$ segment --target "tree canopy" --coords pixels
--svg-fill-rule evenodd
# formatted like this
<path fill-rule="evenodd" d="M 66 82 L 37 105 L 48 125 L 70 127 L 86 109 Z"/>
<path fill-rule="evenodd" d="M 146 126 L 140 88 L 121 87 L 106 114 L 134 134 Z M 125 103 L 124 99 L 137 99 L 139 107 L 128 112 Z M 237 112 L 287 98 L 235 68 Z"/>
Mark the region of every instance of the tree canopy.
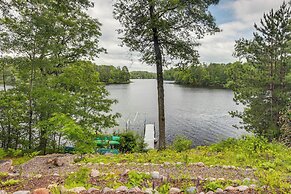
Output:
<path fill-rule="evenodd" d="M 203 0 L 199 1 L 193 0 L 177 0 L 173 1 L 157 0 L 117 0 L 114 6 L 114 17 L 119 20 L 123 27 L 119 32 L 122 34 L 121 39 L 124 44 L 129 47 L 131 51 L 136 51 L 141 53 L 141 61 L 147 64 L 155 64 L 157 69 L 158 100 L 159 120 L 159 149 L 165 148 L 165 120 L 164 99 L 163 76 L 163 66 L 171 62 L 182 65 L 198 62 L 198 53 L 195 48 L 200 44 L 196 41 L 201 38 L 207 33 L 211 34 L 219 30 L 215 23 L 214 19 L 208 10 L 208 7 L 213 4 L 217 4 L 219 0 Z"/>
<path fill-rule="evenodd" d="M 255 31 L 253 39 L 248 40 L 243 38 L 237 41 L 235 47 L 235 56 L 245 59 L 247 62 L 243 64 L 239 63 L 234 64 L 229 70 L 228 74 L 232 80 L 228 84 L 235 93 L 235 101 L 244 104 L 246 107 L 243 113 L 235 112 L 232 114 L 239 117 L 244 121 L 247 130 L 252 131 L 259 135 L 265 136 L 270 140 L 279 138 L 282 133 L 280 129 L 282 125 L 279 121 L 280 115 L 288 110 L 288 103 L 290 106 L 291 87 L 291 83 L 289 78 L 291 74 L 290 47 L 291 49 L 291 13 L 290 4 L 283 3 L 279 10 L 274 11 L 273 9 L 268 13 L 264 14 L 263 18 L 259 24 L 255 24 Z"/>

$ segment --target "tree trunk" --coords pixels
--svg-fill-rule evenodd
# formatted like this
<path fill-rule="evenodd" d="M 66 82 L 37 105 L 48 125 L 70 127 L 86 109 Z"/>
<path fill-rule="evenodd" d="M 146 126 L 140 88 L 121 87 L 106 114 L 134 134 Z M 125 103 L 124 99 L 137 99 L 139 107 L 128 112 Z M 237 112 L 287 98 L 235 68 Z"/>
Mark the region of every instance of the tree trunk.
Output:
<path fill-rule="evenodd" d="M 32 130 L 33 114 L 32 100 L 33 85 L 33 81 L 34 71 L 33 62 L 31 62 L 31 68 L 30 81 L 29 88 L 30 86 L 29 91 L 29 121 L 28 125 L 29 131 L 29 139 L 28 137 L 29 143 L 29 150 L 33 149 L 32 148 Z"/>
<path fill-rule="evenodd" d="M 159 127 L 159 149 L 165 149 L 166 145 L 165 138 L 165 116 L 164 97 L 164 93 L 163 78 L 163 74 L 162 57 L 161 50 L 159 42 L 158 31 L 156 27 L 152 27 L 153 35 L 153 39 L 155 55 L 156 66 L 157 74 L 157 80 L 158 100 L 158 107 Z M 154 22 L 154 5 L 150 4 L 150 16 L 152 21 Z"/>

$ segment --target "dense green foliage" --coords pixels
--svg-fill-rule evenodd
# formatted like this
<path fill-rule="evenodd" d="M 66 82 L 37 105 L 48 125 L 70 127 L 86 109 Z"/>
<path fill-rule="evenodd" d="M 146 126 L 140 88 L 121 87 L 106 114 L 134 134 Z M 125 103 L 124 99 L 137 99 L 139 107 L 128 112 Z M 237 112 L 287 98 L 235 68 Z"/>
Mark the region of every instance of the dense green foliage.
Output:
<path fill-rule="evenodd" d="M 159 132 L 159 149 L 163 149 L 166 147 L 165 120 L 164 95 L 163 76 L 163 66 L 174 61 L 181 65 L 192 63 L 196 64 L 198 61 L 198 52 L 196 48 L 199 44 L 197 40 L 203 38 L 205 34 L 210 34 L 220 31 L 216 25 L 213 17 L 208 9 L 212 4 L 217 4 L 220 0 L 202 0 L 174 1 L 148 0 L 144 1 L 136 0 L 117 0 L 114 5 L 114 16 L 121 24 L 123 28 L 118 31 L 122 34 L 121 41 L 132 51 L 136 51 L 141 53 L 141 61 L 149 65 L 154 64 L 156 65 L 157 80 Z"/>
<path fill-rule="evenodd" d="M 145 144 L 143 138 L 134 132 L 132 131 L 127 131 L 129 132 L 124 132 L 117 135 L 121 137 L 119 150 L 123 153 L 141 152 L 144 152 L 145 150 L 146 145 Z"/>
<path fill-rule="evenodd" d="M 235 55 L 246 60 L 246 63 L 235 63 L 228 70 L 228 75 L 230 79 L 228 86 L 235 92 L 235 102 L 244 104 L 245 108 L 243 112 L 233 112 L 232 115 L 237 116 L 243 120 L 245 129 L 253 132 L 258 135 L 266 137 L 270 140 L 274 139 L 279 139 L 283 132 L 281 128 L 284 126 L 280 122 L 280 117 L 290 111 L 291 95 L 291 83 L 289 78 L 291 74 L 291 58 L 290 54 L 291 48 L 291 35 L 290 31 L 291 27 L 291 11 L 290 4 L 283 3 L 279 10 L 276 11 L 272 10 L 264 16 L 259 25 L 255 25 L 255 32 L 252 40 L 241 39 L 236 42 L 235 49 Z M 289 119 L 291 118 L 289 113 Z"/>
<path fill-rule="evenodd" d="M 173 149 L 178 152 L 184 151 L 190 149 L 192 145 L 192 141 L 183 136 L 177 136 L 174 140 L 172 145 L 172 149 Z"/>
<path fill-rule="evenodd" d="M 115 118 L 119 115 L 111 114 L 110 106 L 116 101 L 107 99 L 108 93 L 101 82 L 95 65 L 89 62 L 79 60 L 90 59 L 97 56 L 103 49 L 98 47 L 98 42 L 100 35 L 100 23 L 88 15 L 87 10 L 92 6 L 92 2 L 88 0 L 69 1 L 65 0 L 60 2 L 50 1 L 13 1 L 1 2 L 0 25 L 1 30 L 0 41 L 0 50 L 6 55 L 22 57 L 1 58 L 1 70 L 4 86 L 4 90 L 0 92 L 0 147 L 7 149 L 11 148 L 16 149 L 20 148 L 26 151 L 40 150 L 44 153 L 59 151 L 65 143 L 74 144 L 79 152 L 93 150 L 92 143 L 96 129 L 115 126 Z M 13 89 L 6 89 L 6 83 L 12 83 Z M 13 82 L 9 80 L 12 74 L 13 73 Z"/>
<path fill-rule="evenodd" d="M 130 74 L 130 78 L 133 79 L 156 79 L 156 73 L 149 72 L 145 71 L 131 71 Z"/>
<path fill-rule="evenodd" d="M 99 73 L 99 77 L 101 82 L 103 82 L 107 84 L 121 84 L 130 83 L 130 74 L 127 67 L 126 66 L 122 67 L 123 68 L 118 67 L 103 65 L 99 65 L 95 67 Z"/>
<path fill-rule="evenodd" d="M 220 64 L 212 63 L 208 65 L 192 65 L 188 67 L 182 68 L 172 68 L 168 70 L 165 70 L 164 75 L 165 80 L 174 80 L 176 83 L 188 85 L 196 87 L 215 87 L 224 88 L 227 82 L 228 77 L 226 73 L 226 69 L 230 66 L 225 64 Z"/>

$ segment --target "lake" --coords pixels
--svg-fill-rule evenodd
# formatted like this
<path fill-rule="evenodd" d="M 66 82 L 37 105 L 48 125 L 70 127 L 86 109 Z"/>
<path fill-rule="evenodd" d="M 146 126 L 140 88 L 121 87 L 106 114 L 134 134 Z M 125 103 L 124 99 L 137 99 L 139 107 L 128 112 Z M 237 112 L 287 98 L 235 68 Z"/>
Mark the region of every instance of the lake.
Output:
<path fill-rule="evenodd" d="M 234 128 L 233 125 L 239 123 L 238 118 L 232 118 L 228 113 L 229 111 L 242 110 L 242 106 L 237 106 L 233 100 L 234 96 L 232 90 L 221 89 L 193 88 L 175 84 L 166 80 L 164 85 L 165 91 L 166 127 L 166 139 L 169 144 L 178 135 L 182 135 L 192 140 L 194 145 L 205 145 L 220 141 L 229 137 L 237 137 L 247 133 L 243 130 Z M 155 123 L 158 132 L 157 101 L 157 91 L 156 80 L 132 80 L 131 84 L 111 85 L 105 86 L 110 93 L 110 98 L 117 99 L 118 103 L 113 106 L 113 111 L 121 113 L 122 117 L 118 119 L 119 125 L 113 130 L 120 130 L 128 128 L 142 134 L 145 123 Z"/>
<path fill-rule="evenodd" d="M 207 145 L 231 137 L 238 137 L 244 134 L 248 134 L 244 130 L 234 128 L 232 125 L 240 123 L 237 118 L 232 118 L 227 112 L 235 110 L 242 110 L 242 106 L 237 106 L 233 101 L 233 94 L 232 90 L 220 89 L 194 88 L 175 84 L 166 80 L 164 85 L 165 91 L 166 126 L 166 138 L 168 143 L 172 142 L 177 135 L 182 135 L 192 140 L 194 146 L 201 145 Z M 158 132 L 157 101 L 157 95 L 156 80 L 132 80 L 131 84 L 108 85 L 106 87 L 110 93 L 110 98 L 117 99 L 118 103 L 112 106 L 113 111 L 121 113 L 122 117 L 118 119 L 119 126 L 112 130 L 120 131 L 127 128 L 136 131 L 142 135 L 145 123 L 154 123 Z M 0 90 L 4 88 L 0 85 Z"/>

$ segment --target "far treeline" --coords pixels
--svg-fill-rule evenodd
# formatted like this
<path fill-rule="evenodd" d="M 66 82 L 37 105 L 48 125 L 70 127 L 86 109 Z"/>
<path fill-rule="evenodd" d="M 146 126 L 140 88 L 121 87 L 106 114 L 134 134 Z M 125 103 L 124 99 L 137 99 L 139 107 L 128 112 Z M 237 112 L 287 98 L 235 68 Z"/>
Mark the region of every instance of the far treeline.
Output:
<path fill-rule="evenodd" d="M 180 68 L 173 68 L 164 71 L 164 79 L 167 80 L 172 80 L 179 84 L 189 85 L 195 87 L 208 87 L 227 88 L 226 84 L 229 77 L 227 73 L 227 69 L 233 64 L 222 64 L 212 63 L 208 65 L 202 64 L 204 65 L 192 65 L 188 67 Z"/>

